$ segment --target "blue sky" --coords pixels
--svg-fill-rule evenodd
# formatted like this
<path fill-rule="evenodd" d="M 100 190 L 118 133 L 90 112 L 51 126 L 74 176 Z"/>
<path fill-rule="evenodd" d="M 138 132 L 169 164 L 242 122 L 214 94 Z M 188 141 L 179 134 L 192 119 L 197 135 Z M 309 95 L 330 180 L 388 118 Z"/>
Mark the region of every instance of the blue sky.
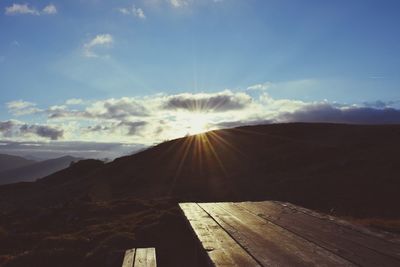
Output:
<path fill-rule="evenodd" d="M 108 1 L 103 0 L 34 1 L 0 0 L 0 124 L 3 142 L 54 141 L 111 142 L 147 144 L 225 125 L 239 125 L 264 121 L 285 122 L 296 120 L 359 123 L 400 123 L 397 112 L 399 95 L 400 32 L 399 1 L 340 0 L 336 1 L 254 0 L 135 0 Z M 366 111 L 362 119 L 353 119 L 346 111 Z M 314 118 L 322 111 L 340 114 Z M 217 107 L 227 105 L 225 109 L 216 108 L 215 100 L 221 101 Z M 197 110 L 188 107 L 199 104 L 203 107 Z M 313 115 L 297 117 L 305 112 Z M 98 128 L 95 135 L 87 133 Z M 197 121 L 194 126 L 190 121 Z"/>

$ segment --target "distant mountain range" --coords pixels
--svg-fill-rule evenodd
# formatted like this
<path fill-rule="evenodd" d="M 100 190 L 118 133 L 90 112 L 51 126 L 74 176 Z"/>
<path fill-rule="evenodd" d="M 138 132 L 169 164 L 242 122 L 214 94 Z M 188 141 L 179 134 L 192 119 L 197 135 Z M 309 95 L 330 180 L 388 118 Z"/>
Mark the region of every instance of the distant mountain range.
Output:
<path fill-rule="evenodd" d="M 0 154 L 0 185 L 25 181 L 34 181 L 39 178 L 44 177 L 61 170 L 70 166 L 71 162 L 76 162 L 82 159 L 69 156 L 66 156 L 54 159 L 39 161 L 29 160 L 22 157 Z"/>
<path fill-rule="evenodd" d="M 34 160 L 33 160 L 17 156 L 10 155 L 4 154 L 0 154 L 0 172 L 25 166 L 36 163 L 35 162 Z"/>

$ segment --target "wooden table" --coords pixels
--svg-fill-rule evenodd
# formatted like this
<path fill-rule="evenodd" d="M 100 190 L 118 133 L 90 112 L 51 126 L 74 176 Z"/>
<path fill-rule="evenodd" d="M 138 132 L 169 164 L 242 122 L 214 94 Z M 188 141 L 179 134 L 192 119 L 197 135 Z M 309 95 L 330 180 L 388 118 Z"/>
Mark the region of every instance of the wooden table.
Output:
<path fill-rule="evenodd" d="M 378 232 L 373 232 L 365 228 L 353 225 L 335 218 L 317 213 L 291 204 L 272 201 L 262 202 L 220 203 L 182 203 L 180 206 L 200 244 L 200 248 L 204 253 L 208 266 L 369 266 L 373 267 L 380 266 L 400 266 L 400 236 Z"/>

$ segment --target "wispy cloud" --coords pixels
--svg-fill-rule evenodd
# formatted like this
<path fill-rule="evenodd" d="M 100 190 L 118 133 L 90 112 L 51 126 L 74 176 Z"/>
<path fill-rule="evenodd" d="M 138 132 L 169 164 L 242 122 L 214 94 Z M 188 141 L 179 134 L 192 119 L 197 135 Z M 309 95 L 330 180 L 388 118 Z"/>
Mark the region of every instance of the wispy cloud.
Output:
<path fill-rule="evenodd" d="M 15 41 L 12 41 L 10 45 L 13 47 L 20 47 L 21 46 L 19 42 L 17 40 L 13 40 Z"/>
<path fill-rule="evenodd" d="M 73 98 L 71 99 L 69 99 L 65 101 L 65 104 L 68 105 L 79 105 L 84 103 L 85 102 L 81 99 Z"/>
<path fill-rule="evenodd" d="M 37 108 L 35 103 L 30 102 L 21 100 L 16 100 L 18 101 L 13 101 L 6 103 L 6 105 L 9 111 L 14 115 L 19 116 L 33 114 L 41 111 L 41 110 Z"/>
<path fill-rule="evenodd" d="M 142 8 L 138 8 L 134 5 L 133 5 L 130 7 L 117 8 L 118 11 L 122 14 L 127 15 L 131 15 L 138 18 L 143 19 L 147 18 Z"/>
<path fill-rule="evenodd" d="M 224 2 L 224 0 L 203 0 L 199 1 L 191 0 L 164 0 L 166 3 L 174 8 L 180 8 L 192 6 L 197 6 L 213 4 L 220 3 Z"/>
<path fill-rule="evenodd" d="M 46 6 L 41 10 L 39 10 L 35 7 L 31 6 L 30 5 L 26 3 L 22 4 L 17 4 L 15 3 L 5 8 L 5 14 L 8 15 L 37 15 L 35 16 L 44 15 L 52 15 L 57 14 L 57 9 L 55 5 L 54 4 L 50 4 Z"/>
<path fill-rule="evenodd" d="M 98 57 L 98 55 L 93 51 L 98 47 L 110 47 L 114 42 L 114 40 L 111 34 L 100 34 L 98 35 L 97 35 L 92 39 L 87 42 L 83 44 L 84 56 L 87 57 Z"/>
<path fill-rule="evenodd" d="M 15 4 L 15 3 L 10 6 L 5 8 L 5 14 L 8 15 L 26 14 L 31 15 L 40 15 L 40 13 L 36 8 L 32 7 L 31 7 L 27 4 Z"/>
<path fill-rule="evenodd" d="M 172 6 L 177 8 L 181 7 L 186 6 L 190 3 L 186 0 L 167 0 L 171 6 L 172 4 Z"/>
<path fill-rule="evenodd" d="M 46 6 L 45 6 L 42 11 L 43 14 L 53 15 L 58 13 L 56 6 L 54 4 L 50 4 Z"/>
<path fill-rule="evenodd" d="M 248 87 L 247 86 L 247 90 L 251 91 L 253 90 L 257 91 L 256 90 L 264 91 L 270 88 L 273 84 L 270 82 L 266 82 L 264 83 L 252 85 Z"/>

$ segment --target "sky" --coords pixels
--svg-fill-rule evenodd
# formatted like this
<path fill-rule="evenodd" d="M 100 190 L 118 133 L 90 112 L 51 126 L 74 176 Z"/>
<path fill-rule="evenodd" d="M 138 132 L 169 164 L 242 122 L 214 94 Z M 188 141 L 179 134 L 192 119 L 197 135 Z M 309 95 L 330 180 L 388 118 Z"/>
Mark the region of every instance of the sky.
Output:
<path fill-rule="evenodd" d="M 396 0 L 325 0 L 124 0 L 116 1 L 96 0 L 32 1 L 0 0 L 0 152 L 20 155 L 33 154 L 48 157 L 64 154 L 92 157 L 114 157 L 168 140 L 209 130 L 262 123 L 309 122 L 322 122 L 372 124 L 400 123 L 400 48 L 400 2 Z"/>

